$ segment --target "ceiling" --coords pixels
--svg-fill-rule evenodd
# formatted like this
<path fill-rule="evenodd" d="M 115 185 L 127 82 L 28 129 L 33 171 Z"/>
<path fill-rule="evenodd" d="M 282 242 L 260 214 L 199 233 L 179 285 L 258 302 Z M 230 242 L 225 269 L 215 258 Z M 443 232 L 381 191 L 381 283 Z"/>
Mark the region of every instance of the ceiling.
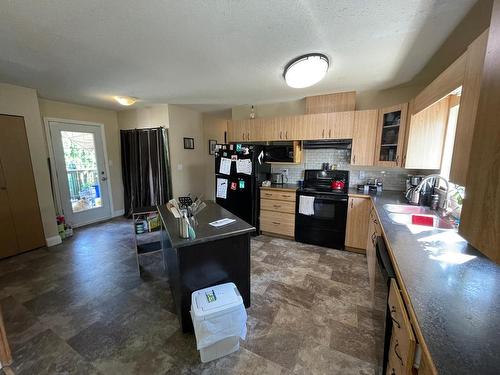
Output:
<path fill-rule="evenodd" d="M 309 95 L 346 90 L 364 90 L 386 88 L 409 81 L 421 69 L 475 2 L 471 0 L 242 0 L 146 0 L 93 0 L 11 1 L 3 0 L 0 9 L 0 81 L 36 88 L 42 97 L 57 100 L 115 109 L 121 108 L 112 100 L 112 95 L 127 95 L 139 98 L 141 103 L 163 103 L 182 104 L 202 110 L 219 109 L 242 104 L 258 104 L 296 99 Z M 321 52 L 330 57 L 331 67 L 325 79 L 313 87 L 302 89 L 293 89 L 286 86 L 282 77 L 283 66 L 294 57 L 308 52 Z"/>

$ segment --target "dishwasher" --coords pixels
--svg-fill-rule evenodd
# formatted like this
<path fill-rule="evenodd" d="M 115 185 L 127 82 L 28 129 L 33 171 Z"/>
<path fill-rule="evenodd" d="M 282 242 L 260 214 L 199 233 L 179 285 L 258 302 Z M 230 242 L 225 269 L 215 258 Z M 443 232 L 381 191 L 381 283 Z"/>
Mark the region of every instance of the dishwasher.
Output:
<path fill-rule="evenodd" d="M 387 250 L 385 242 L 382 236 L 378 236 L 376 242 L 377 273 L 376 277 L 382 281 L 376 284 L 378 289 L 380 287 L 379 295 L 384 295 L 386 301 L 384 311 L 385 318 L 384 337 L 384 344 L 381 374 L 385 374 L 387 366 L 392 330 L 392 321 L 390 313 L 388 313 L 388 306 L 387 302 L 391 280 L 396 277 Z"/>

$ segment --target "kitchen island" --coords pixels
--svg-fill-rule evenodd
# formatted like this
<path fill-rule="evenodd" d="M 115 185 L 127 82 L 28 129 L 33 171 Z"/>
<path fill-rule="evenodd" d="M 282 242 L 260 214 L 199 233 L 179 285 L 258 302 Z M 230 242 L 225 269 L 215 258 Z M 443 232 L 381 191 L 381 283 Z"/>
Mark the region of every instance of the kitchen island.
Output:
<path fill-rule="evenodd" d="M 247 308 L 250 306 L 250 234 L 255 231 L 254 227 L 240 219 L 212 201 L 206 201 L 207 207 L 196 216 L 197 223 L 194 228 L 196 233 L 196 239 L 180 239 L 177 221 L 165 205 L 158 206 L 158 210 L 161 220 L 161 241 L 172 294 L 177 315 L 184 333 L 194 330 L 189 312 L 191 304 L 191 293 L 200 289 L 232 281 L 237 287 Z M 236 220 L 222 227 L 214 227 L 208 224 L 224 218 Z"/>

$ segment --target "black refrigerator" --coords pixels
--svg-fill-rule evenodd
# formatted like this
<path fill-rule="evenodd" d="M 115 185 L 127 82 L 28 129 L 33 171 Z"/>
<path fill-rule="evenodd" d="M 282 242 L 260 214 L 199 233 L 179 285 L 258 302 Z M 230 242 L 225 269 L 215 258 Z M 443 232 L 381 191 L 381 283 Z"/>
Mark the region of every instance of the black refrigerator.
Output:
<path fill-rule="evenodd" d="M 216 203 L 220 205 L 232 213 L 253 226 L 257 229 L 256 234 L 259 233 L 260 188 L 262 181 L 270 178 L 271 166 L 263 162 L 263 146 L 257 145 L 231 144 L 217 145 L 217 150 L 215 154 L 215 181 Z"/>

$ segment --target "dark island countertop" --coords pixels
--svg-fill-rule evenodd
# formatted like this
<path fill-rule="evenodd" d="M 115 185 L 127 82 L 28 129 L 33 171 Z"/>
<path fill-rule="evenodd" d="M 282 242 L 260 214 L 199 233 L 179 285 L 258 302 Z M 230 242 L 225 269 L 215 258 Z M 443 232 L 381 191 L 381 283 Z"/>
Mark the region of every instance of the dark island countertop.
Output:
<path fill-rule="evenodd" d="M 439 374 L 500 374 L 500 267 L 467 243 L 456 231 L 451 230 L 426 229 L 416 230 L 415 226 L 396 224 L 390 219 L 384 208 L 384 204 L 408 204 L 401 192 L 385 191 L 381 193 L 370 194 L 383 228 L 385 236 L 408 295 L 420 329 Z M 353 190 L 352 194 L 364 195 Z"/>
<path fill-rule="evenodd" d="M 159 214 L 168 235 L 173 248 L 180 248 L 217 240 L 242 234 L 254 232 L 255 228 L 212 201 L 204 201 L 208 206 L 196 216 L 197 225 L 194 228 L 197 237 L 193 240 L 180 238 L 178 224 L 177 220 L 166 207 L 165 205 L 157 206 Z M 209 225 L 209 223 L 223 218 L 234 219 L 235 222 L 217 228 Z"/>

